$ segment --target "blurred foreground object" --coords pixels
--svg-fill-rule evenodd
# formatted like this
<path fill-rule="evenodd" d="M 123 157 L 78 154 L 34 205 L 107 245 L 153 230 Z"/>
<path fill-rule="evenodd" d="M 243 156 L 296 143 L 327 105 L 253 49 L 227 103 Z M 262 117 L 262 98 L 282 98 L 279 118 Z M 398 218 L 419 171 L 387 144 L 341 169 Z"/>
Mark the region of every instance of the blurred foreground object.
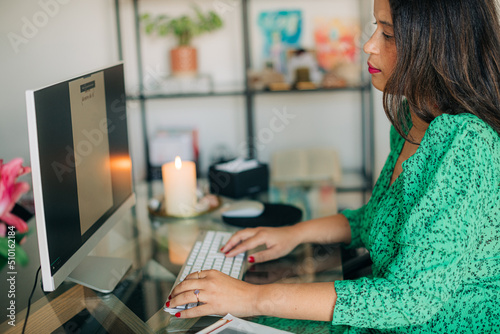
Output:
<path fill-rule="evenodd" d="M 17 178 L 30 172 L 30 167 L 22 167 L 23 161 L 21 158 L 16 158 L 5 165 L 0 158 L 0 270 L 8 263 L 12 266 L 11 270 L 14 270 L 16 263 L 23 265 L 27 263 L 28 259 L 27 255 L 19 245 L 23 240 L 28 231 L 28 227 L 25 221 L 12 213 L 14 207 L 21 196 L 30 190 L 27 182 L 17 182 Z"/>

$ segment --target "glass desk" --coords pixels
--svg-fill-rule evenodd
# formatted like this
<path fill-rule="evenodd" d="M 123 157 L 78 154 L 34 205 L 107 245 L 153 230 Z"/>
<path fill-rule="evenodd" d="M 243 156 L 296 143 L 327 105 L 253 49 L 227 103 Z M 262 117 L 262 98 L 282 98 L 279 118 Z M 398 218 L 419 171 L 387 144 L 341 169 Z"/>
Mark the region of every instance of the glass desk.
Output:
<path fill-rule="evenodd" d="M 123 257 L 133 260 L 133 266 L 112 294 L 102 294 L 74 283 L 64 282 L 55 292 L 44 294 L 38 281 L 32 303 L 26 333 L 194 333 L 219 319 L 214 317 L 206 317 L 195 319 L 178 319 L 163 311 L 163 305 L 199 231 L 204 229 L 234 231 L 238 229 L 222 222 L 219 210 L 191 219 L 168 219 L 151 217 L 147 211 L 148 189 L 146 183 L 136 187 L 137 207 L 119 223 L 93 251 L 92 255 Z M 289 256 L 271 262 L 253 265 L 246 273 L 244 280 L 256 284 L 279 282 L 283 283 L 314 282 L 332 282 L 343 278 L 340 251 L 337 246 L 304 244 L 298 247 Z M 21 333 L 26 313 L 27 302 L 39 264 L 35 233 L 31 234 L 23 248 L 29 253 L 31 264 L 26 268 L 19 268 L 18 277 L 23 279 L 17 286 L 15 328 L 5 321 L 0 326 L 0 333 Z M 255 317 L 248 320 L 297 333 L 332 333 L 330 322 L 318 322 L 287 320 L 269 317 Z M 6 298 L 7 292 L 6 280 L 2 279 L 0 287 Z M 28 226 L 35 232 L 33 220 Z M 4 300 L 1 305 L 3 310 L 8 306 Z M 2 278 L 7 274 L 2 270 Z"/>

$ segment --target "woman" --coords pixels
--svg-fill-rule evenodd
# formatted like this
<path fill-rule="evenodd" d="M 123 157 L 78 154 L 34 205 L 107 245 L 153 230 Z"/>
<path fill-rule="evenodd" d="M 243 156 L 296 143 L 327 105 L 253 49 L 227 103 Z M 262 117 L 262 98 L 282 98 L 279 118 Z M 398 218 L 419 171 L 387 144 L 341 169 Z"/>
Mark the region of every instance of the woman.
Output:
<path fill-rule="evenodd" d="M 239 316 L 266 315 L 286 318 L 330 321 L 334 324 L 349 325 L 351 329 L 372 328 L 404 333 L 439 332 L 492 332 L 500 328 L 500 50 L 498 19 L 494 0 L 375 0 L 376 31 L 363 48 L 369 55 L 369 69 L 374 87 L 384 92 L 384 108 L 393 126 L 391 130 L 391 151 L 368 204 L 355 211 L 347 210 L 337 215 L 300 223 L 292 227 L 246 229 L 235 234 L 222 249 L 230 257 L 265 243 L 267 249 L 250 257 L 249 262 L 262 262 L 284 256 L 302 242 L 343 243 L 351 247 L 367 246 L 373 261 L 373 277 L 327 283 L 305 284 L 274 284 L 257 286 L 236 280 L 213 270 L 192 275 L 174 289 L 169 304 L 175 306 L 197 301 L 194 289 L 200 289 L 199 299 L 205 304 L 176 314 L 180 318 L 229 313 Z"/>

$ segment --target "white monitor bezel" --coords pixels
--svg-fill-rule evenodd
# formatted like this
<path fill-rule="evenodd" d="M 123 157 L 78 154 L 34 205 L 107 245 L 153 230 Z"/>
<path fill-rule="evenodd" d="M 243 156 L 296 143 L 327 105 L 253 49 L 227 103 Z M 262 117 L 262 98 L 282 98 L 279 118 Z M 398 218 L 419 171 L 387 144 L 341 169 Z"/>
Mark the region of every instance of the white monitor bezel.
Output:
<path fill-rule="evenodd" d="M 49 85 L 36 89 L 26 91 L 26 99 L 29 142 L 33 187 L 33 194 L 35 206 L 35 217 L 39 248 L 40 261 L 43 287 L 43 291 L 54 291 L 71 273 L 95 247 L 124 215 L 135 203 L 135 195 L 132 189 L 131 194 L 115 211 L 69 259 L 52 276 L 45 217 L 45 206 L 43 195 L 40 160 L 38 146 L 38 140 L 37 119 L 36 115 L 34 94 L 38 91 L 67 81 L 75 79 L 119 65 L 123 65 L 123 61 L 115 64 L 71 78 Z"/>

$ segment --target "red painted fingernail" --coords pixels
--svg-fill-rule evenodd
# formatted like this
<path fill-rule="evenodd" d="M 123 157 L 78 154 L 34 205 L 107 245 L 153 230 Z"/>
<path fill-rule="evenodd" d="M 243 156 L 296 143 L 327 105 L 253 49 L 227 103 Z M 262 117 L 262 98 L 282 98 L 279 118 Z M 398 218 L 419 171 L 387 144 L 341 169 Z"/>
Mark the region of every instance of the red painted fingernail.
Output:
<path fill-rule="evenodd" d="M 249 263 L 254 263 L 255 262 L 255 258 L 252 256 L 251 255 L 248 259 Z"/>
<path fill-rule="evenodd" d="M 169 301 L 171 299 L 171 295 L 169 295 L 168 298 Z"/>
<path fill-rule="evenodd" d="M 170 306 L 170 302 L 168 302 L 170 301 L 166 302 L 166 307 L 168 308 Z"/>
<path fill-rule="evenodd" d="M 181 316 L 180 312 L 178 312 L 174 315 L 178 318 L 182 317 Z"/>
<path fill-rule="evenodd" d="M 221 251 L 225 248 L 223 247 L 221 247 L 220 251 L 223 252 Z"/>

